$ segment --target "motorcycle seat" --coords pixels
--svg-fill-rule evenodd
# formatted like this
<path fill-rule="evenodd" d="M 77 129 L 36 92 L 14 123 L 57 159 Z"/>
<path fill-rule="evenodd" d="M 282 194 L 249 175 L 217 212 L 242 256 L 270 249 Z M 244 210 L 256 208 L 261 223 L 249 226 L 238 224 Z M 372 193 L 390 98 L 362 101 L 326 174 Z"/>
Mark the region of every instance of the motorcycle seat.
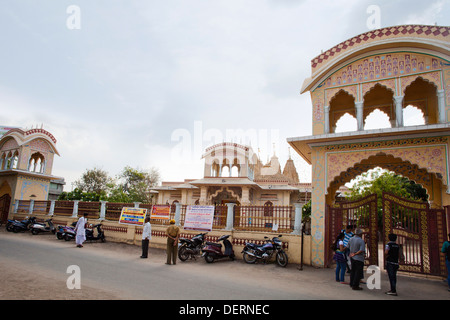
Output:
<path fill-rule="evenodd" d="M 211 245 L 216 246 L 220 248 L 222 247 L 222 244 L 218 243 L 210 242 L 207 241 L 206 243 L 207 245 Z"/>

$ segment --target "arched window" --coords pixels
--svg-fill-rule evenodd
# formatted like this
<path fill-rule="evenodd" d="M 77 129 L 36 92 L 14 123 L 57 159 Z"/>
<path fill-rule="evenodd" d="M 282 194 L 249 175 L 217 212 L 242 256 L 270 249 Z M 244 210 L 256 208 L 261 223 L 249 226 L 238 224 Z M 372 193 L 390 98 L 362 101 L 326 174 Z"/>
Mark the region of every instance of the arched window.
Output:
<path fill-rule="evenodd" d="M 366 117 L 365 122 L 364 130 L 378 129 L 387 128 L 391 128 L 391 125 L 390 120 L 387 114 L 383 112 L 378 109 L 376 109 L 373 111 Z"/>
<path fill-rule="evenodd" d="M 264 216 L 267 217 L 273 217 L 273 203 L 271 201 L 267 201 L 264 205 Z"/>
<path fill-rule="evenodd" d="M 39 173 L 43 173 L 45 168 L 45 159 L 43 155 L 41 153 L 37 152 L 33 154 L 32 154 L 30 158 L 28 167 L 28 171 L 33 172 Z"/>
<path fill-rule="evenodd" d="M 224 165 L 222 168 L 222 173 L 221 177 L 229 177 L 230 175 L 230 169 L 228 165 Z"/>
<path fill-rule="evenodd" d="M 12 161 L 12 169 L 16 169 L 18 168 L 18 164 L 19 156 L 18 151 L 16 151 L 13 156 Z"/>
<path fill-rule="evenodd" d="M 424 115 L 422 111 L 418 108 L 412 105 L 408 105 L 407 107 L 403 109 L 403 118 L 404 126 L 406 126 L 425 125 L 426 123 Z"/>
<path fill-rule="evenodd" d="M 348 113 L 345 113 L 336 123 L 336 129 L 333 131 L 337 133 L 340 132 L 356 131 L 357 129 L 357 120 L 352 116 Z"/>
<path fill-rule="evenodd" d="M 231 172 L 231 176 L 234 177 L 239 177 L 239 169 L 237 165 L 234 165 L 232 168 Z"/>

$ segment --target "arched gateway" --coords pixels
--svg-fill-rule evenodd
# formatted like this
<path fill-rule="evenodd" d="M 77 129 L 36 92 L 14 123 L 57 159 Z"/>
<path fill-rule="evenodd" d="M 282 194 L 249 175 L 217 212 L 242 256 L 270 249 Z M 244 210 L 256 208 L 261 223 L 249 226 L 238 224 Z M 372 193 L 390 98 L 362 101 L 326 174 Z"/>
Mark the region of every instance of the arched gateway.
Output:
<path fill-rule="evenodd" d="M 328 259 L 328 238 L 337 236 L 329 234 L 330 214 L 328 208 L 336 207 L 334 202 L 336 190 L 347 182 L 371 168 L 379 166 L 393 171 L 423 185 L 429 194 L 429 201 L 418 214 L 420 218 L 429 216 L 433 210 L 441 210 L 436 225 L 438 236 L 445 239 L 446 223 L 444 208 L 450 205 L 449 158 L 450 136 L 450 28 L 437 26 L 406 25 L 380 29 L 361 34 L 339 44 L 312 60 L 312 76 L 305 80 L 301 93 L 310 92 L 312 103 L 313 136 L 289 138 L 288 142 L 312 167 L 312 236 L 311 261 L 318 266 L 326 266 Z M 391 128 L 364 130 L 365 120 L 376 109 L 388 116 Z M 403 116 L 404 108 L 413 106 L 423 112 L 425 126 L 405 126 Z M 336 123 L 345 113 L 357 119 L 357 131 L 336 133 Z M 428 250 L 422 254 L 433 255 L 432 250 L 422 237 L 420 246 Z M 424 224 L 419 231 L 427 238 Z M 393 226 L 385 228 L 402 233 Z M 386 200 L 386 209 L 393 200 Z M 436 246 L 441 242 L 439 237 Z"/>

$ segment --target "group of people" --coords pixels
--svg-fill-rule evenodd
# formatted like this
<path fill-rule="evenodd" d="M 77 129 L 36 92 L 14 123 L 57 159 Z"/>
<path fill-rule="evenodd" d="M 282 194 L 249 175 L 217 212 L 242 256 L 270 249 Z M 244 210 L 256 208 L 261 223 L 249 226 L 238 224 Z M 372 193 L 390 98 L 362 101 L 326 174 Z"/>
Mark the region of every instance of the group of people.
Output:
<path fill-rule="evenodd" d="M 176 264 L 178 249 L 178 240 L 180 232 L 180 228 L 175 225 L 175 220 L 171 218 L 169 227 L 166 229 L 167 241 L 166 254 L 167 252 L 167 258 L 166 265 Z M 141 258 L 148 258 L 149 242 L 151 239 L 151 229 L 150 218 L 146 216 L 144 227 L 142 233 L 142 253 Z"/>
<path fill-rule="evenodd" d="M 344 281 L 346 271 L 350 273 L 350 280 L 349 285 L 354 290 L 362 290 L 360 284 L 364 276 L 365 243 L 362 237 L 362 229 L 356 228 L 353 234 L 354 225 L 348 225 L 337 237 L 333 246 L 335 253 L 333 258 L 336 262 L 336 281 L 344 284 L 348 283 Z M 397 272 L 399 269 L 399 263 L 404 261 L 402 246 L 397 243 L 397 235 L 392 233 L 387 236 L 389 241 L 384 248 L 386 259 L 386 269 L 390 284 L 390 290 L 384 293 L 388 295 L 397 296 L 396 286 L 397 282 Z M 448 290 L 450 292 L 450 232 L 448 235 L 448 241 L 444 242 L 441 251 L 445 255 L 448 277 L 447 276 Z M 350 259 L 350 265 L 347 263 Z"/>

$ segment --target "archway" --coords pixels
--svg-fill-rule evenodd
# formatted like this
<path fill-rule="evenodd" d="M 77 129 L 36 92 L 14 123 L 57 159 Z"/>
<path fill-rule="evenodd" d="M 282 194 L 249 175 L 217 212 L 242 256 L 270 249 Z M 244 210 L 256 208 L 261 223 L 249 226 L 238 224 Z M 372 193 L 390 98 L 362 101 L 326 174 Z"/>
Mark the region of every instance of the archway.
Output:
<path fill-rule="evenodd" d="M 336 132 L 337 121 L 344 115 L 348 114 L 356 119 L 355 104 L 355 98 L 344 90 L 340 90 L 330 101 L 329 110 L 330 133 Z"/>
<path fill-rule="evenodd" d="M 437 94 L 437 89 L 435 85 L 429 81 L 425 80 L 421 77 L 417 77 L 412 83 L 405 88 L 404 93 L 404 106 L 412 105 L 416 107 L 421 110 L 424 116 L 425 120 L 425 124 L 435 124 L 439 123 L 438 99 Z"/>

